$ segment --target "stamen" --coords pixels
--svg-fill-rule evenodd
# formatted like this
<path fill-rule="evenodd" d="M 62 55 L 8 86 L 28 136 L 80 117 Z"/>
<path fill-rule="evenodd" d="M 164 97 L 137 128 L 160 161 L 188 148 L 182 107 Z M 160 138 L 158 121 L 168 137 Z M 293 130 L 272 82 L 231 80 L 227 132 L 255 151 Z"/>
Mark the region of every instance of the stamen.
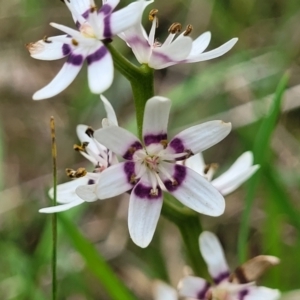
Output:
<path fill-rule="evenodd" d="M 86 169 L 84 168 L 78 168 L 75 172 L 75 170 L 68 168 L 67 167 L 66 172 L 67 176 L 71 178 L 79 178 L 84 177 L 87 173 Z"/>
<path fill-rule="evenodd" d="M 91 139 L 94 135 L 94 131 L 92 127 L 88 127 L 85 132 Z"/>
<path fill-rule="evenodd" d="M 157 188 L 155 189 L 151 189 L 150 192 L 150 196 L 158 196 L 158 189 Z"/>
<path fill-rule="evenodd" d="M 186 36 L 190 35 L 191 31 L 192 33 L 193 27 L 190 23 L 189 25 L 187 25 L 185 32 L 184 31 L 183 35 Z"/>
<path fill-rule="evenodd" d="M 53 42 L 48 40 L 48 36 L 45 35 L 43 38 L 43 41 L 46 43 L 51 43 Z"/>
<path fill-rule="evenodd" d="M 97 6 L 93 6 L 90 8 L 90 12 L 93 13 L 98 10 Z"/>
<path fill-rule="evenodd" d="M 168 145 L 168 141 L 166 140 L 161 140 L 160 143 L 163 147 L 165 149 L 166 149 Z"/>
<path fill-rule="evenodd" d="M 151 21 L 152 22 L 156 16 L 156 15 L 158 12 L 158 10 L 156 9 L 152 9 L 149 13 L 149 21 Z"/>
<path fill-rule="evenodd" d="M 204 169 L 204 174 L 206 174 L 210 171 L 209 170 L 213 169 L 214 171 L 218 168 L 218 164 L 214 163 L 210 164 L 207 164 Z"/>
<path fill-rule="evenodd" d="M 78 44 L 79 44 L 77 40 L 73 39 L 71 41 L 74 46 L 78 46 Z"/>
<path fill-rule="evenodd" d="M 130 178 L 130 183 L 132 184 L 136 184 L 137 183 L 137 179 L 135 175 L 133 173 Z"/>
<path fill-rule="evenodd" d="M 181 31 L 182 27 L 183 26 L 179 23 L 178 22 L 174 23 L 169 27 L 168 32 L 174 34 L 179 33 Z"/>
<path fill-rule="evenodd" d="M 74 144 L 73 149 L 76 151 L 80 151 L 85 152 L 86 150 L 87 145 L 88 147 L 89 142 L 85 142 L 81 143 L 81 145 Z"/>

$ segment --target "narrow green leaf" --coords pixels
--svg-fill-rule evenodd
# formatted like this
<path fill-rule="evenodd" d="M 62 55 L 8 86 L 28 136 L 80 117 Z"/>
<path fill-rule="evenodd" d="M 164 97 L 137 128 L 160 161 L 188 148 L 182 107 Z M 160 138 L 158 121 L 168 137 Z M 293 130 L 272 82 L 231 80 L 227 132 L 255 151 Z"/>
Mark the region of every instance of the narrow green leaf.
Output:
<path fill-rule="evenodd" d="M 286 73 L 282 78 L 276 90 L 274 100 L 271 106 L 268 114 L 263 121 L 255 139 L 253 150 L 254 156 L 254 160 L 256 164 L 260 164 L 262 168 L 267 163 L 269 159 L 267 155 L 269 152 L 269 146 L 272 133 L 276 125 L 277 119 L 280 113 L 282 99 L 289 77 Z M 242 217 L 238 240 L 238 250 L 239 258 L 241 263 L 245 261 L 247 256 L 247 244 L 249 229 L 249 221 L 252 207 L 256 192 L 257 187 L 260 181 L 260 173 L 262 172 L 257 172 L 251 179 L 248 184 L 248 188 L 245 202 L 245 208 L 243 212 Z"/>
<path fill-rule="evenodd" d="M 69 237 L 72 243 L 76 249 L 82 256 L 85 260 L 86 264 L 89 269 L 99 280 L 105 290 L 112 300 L 138 300 L 132 293 L 116 276 L 110 267 L 106 262 L 100 255 L 93 245 L 80 233 L 74 223 L 65 215 L 59 213 L 58 219 L 61 224 L 62 228 L 66 232 L 66 236 Z"/>

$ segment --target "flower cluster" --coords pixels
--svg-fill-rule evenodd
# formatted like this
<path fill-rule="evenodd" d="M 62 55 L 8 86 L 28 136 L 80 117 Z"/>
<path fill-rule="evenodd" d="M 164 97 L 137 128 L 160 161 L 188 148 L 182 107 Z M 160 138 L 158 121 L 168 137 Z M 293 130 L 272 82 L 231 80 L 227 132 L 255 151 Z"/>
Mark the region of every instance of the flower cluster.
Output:
<path fill-rule="evenodd" d="M 97 7 L 93 0 L 63 0 L 74 20 L 76 29 L 55 23 L 49 25 L 63 32 L 62 35 L 44 38 L 34 43 L 26 44 L 32 58 L 43 60 L 55 60 L 66 57 L 66 61 L 60 71 L 52 81 L 33 95 L 34 101 L 56 96 L 71 84 L 86 61 L 88 69 L 88 85 L 92 93 L 99 94 L 108 116 L 102 122 L 102 128 L 95 130 L 86 125 L 77 125 L 77 133 L 80 143 L 73 148 L 93 164 L 90 172 L 83 168 L 65 170 L 72 181 L 57 186 L 57 201 L 60 205 L 40 209 L 40 213 L 55 213 L 64 211 L 84 203 L 107 199 L 123 194 L 129 194 L 128 228 L 131 238 L 134 243 L 143 248 L 148 246 L 152 239 L 160 216 L 164 198 L 171 209 L 183 207 L 189 217 L 192 211 L 214 217 L 220 216 L 226 210 L 224 197 L 235 190 L 258 170 L 259 165 L 254 165 L 253 154 L 249 151 L 242 154 L 229 169 L 217 178 L 213 179 L 217 164 L 205 164 L 202 152 L 222 141 L 231 132 L 231 123 L 220 120 L 211 121 L 188 128 L 169 138 L 168 129 L 171 99 L 153 94 L 153 71 L 178 64 L 199 62 L 216 58 L 225 54 L 234 46 L 238 39 L 234 38 L 215 49 L 206 51 L 211 39 L 211 32 L 205 32 L 194 40 L 190 37 L 193 27 L 189 23 L 183 31 L 180 23 L 173 23 L 168 29 L 169 34 L 162 44 L 155 37 L 158 24 L 158 9 L 152 9 L 148 15 L 152 25 L 148 35 L 142 24 L 142 18 L 144 11 L 154 0 L 138 0 L 119 10 L 114 11 L 120 0 L 104 0 L 101 8 Z M 220 242 L 213 233 L 203 232 L 199 239 L 200 249 L 214 283 L 192 276 L 185 277 L 179 284 L 179 295 L 193 299 L 206 300 L 278 300 L 279 291 L 256 286 L 255 281 L 267 268 L 278 263 L 278 258 L 270 256 L 258 256 L 230 273 Z M 102 94 L 112 85 L 114 74 L 114 64 L 131 82 L 135 99 L 139 132 L 139 137 L 119 126 L 115 112 L 109 101 Z M 131 49 L 141 67 L 134 66 L 110 45 L 115 37 L 122 38 Z M 177 292 L 172 288 L 158 284 L 155 294 L 155 300 L 177 299 Z M 143 85 L 137 86 L 139 75 L 143 75 Z M 54 188 L 49 191 L 50 198 L 54 198 Z M 149 77 L 151 82 L 144 84 Z"/>

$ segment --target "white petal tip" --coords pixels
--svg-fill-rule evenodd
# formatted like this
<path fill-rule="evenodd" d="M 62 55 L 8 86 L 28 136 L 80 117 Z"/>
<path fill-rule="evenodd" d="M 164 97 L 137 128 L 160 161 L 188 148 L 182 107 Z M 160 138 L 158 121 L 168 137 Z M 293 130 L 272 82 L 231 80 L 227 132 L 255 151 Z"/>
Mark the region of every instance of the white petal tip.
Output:
<path fill-rule="evenodd" d="M 48 208 L 42 208 L 44 209 L 39 209 L 39 213 L 44 213 L 48 214 L 51 213 L 55 213 L 53 212 L 48 210 Z"/>

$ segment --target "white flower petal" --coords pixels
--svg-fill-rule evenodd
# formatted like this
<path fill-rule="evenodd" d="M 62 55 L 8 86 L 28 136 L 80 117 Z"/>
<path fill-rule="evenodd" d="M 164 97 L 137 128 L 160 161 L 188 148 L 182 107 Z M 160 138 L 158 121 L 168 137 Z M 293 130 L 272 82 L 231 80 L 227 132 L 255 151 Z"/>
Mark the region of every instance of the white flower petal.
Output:
<path fill-rule="evenodd" d="M 97 141 L 102 144 L 115 153 L 121 156 L 126 159 L 131 159 L 135 151 L 142 148 L 142 144 L 133 134 L 126 130 L 114 125 L 99 129 L 94 132 L 94 136 Z"/>
<path fill-rule="evenodd" d="M 114 70 L 113 65 L 113 61 L 111 55 L 104 45 L 100 42 L 98 42 L 97 48 L 93 47 L 89 52 L 86 58 L 88 66 L 88 79 L 89 87 L 92 93 L 99 94 L 105 91 L 111 86 L 113 79 Z"/>
<path fill-rule="evenodd" d="M 167 140 L 167 129 L 170 109 L 171 105 L 171 101 L 167 98 L 158 96 L 155 96 L 148 100 L 146 104 L 144 115 L 143 126 L 143 134 L 144 142 L 146 147 L 154 143 L 159 143 L 163 140 Z"/>
<path fill-rule="evenodd" d="M 117 126 L 118 126 L 118 123 L 117 118 L 115 112 L 111 104 L 107 99 L 107 98 L 102 95 L 100 95 L 100 98 L 104 105 L 105 111 L 106 111 L 107 119 L 109 119 L 110 122 Z"/>
<path fill-rule="evenodd" d="M 223 195 L 227 195 L 235 190 L 256 172 L 259 167 L 260 166 L 256 165 L 252 166 L 253 160 L 253 153 L 249 151 L 242 154 L 227 171 L 211 182 Z"/>
<path fill-rule="evenodd" d="M 124 31 L 140 21 L 141 17 L 141 15 L 146 6 L 145 3 L 147 2 L 144 0 L 139 0 L 141 1 L 136 1 L 130 4 L 124 8 L 112 13 L 110 19 L 110 24 L 111 36 L 113 36 L 118 34 Z M 104 30 L 104 36 L 106 36 Z"/>
<path fill-rule="evenodd" d="M 201 152 L 197 154 L 196 154 L 185 160 L 180 162 L 182 163 L 187 167 L 193 170 L 202 176 L 204 176 L 204 170 L 206 165 L 204 161 L 202 153 Z"/>
<path fill-rule="evenodd" d="M 182 38 L 178 38 L 170 44 L 163 47 L 159 47 L 153 48 L 152 54 L 149 60 L 149 66 L 154 69 L 162 69 L 167 67 L 184 61 L 189 54 L 192 48 L 192 38 L 185 36 L 180 37 Z"/>
<path fill-rule="evenodd" d="M 96 193 L 99 199 L 105 199 L 117 196 L 128 191 L 132 189 L 134 185 L 131 181 L 132 176 L 135 174 L 135 164 L 131 162 L 124 162 L 111 166 L 103 171 L 99 176 Z"/>
<path fill-rule="evenodd" d="M 87 185 L 82 185 L 76 188 L 76 194 L 82 199 L 87 202 L 93 202 L 98 200 L 98 198 L 96 194 L 96 184 L 89 184 Z"/>
<path fill-rule="evenodd" d="M 204 299 L 205 295 L 209 289 L 210 285 L 207 281 L 201 278 L 190 276 L 186 276 L 188 277 L 185 277 L 180 281 L 178 287 L 180 297 L 181 296 L 187 297 L 191 297 L 197 299 Z"/>
<path fill-rule="evenodd" d="M 264 287 L 258 287 L 254 286 L 246 289 L 244 293 L 245 294 L 243 298 L 240 299 L 245 300 L 279 300 L 281 295 L 279 291 L 279 290 L 272 289 Z"/>
<path fill-rule="evenodd" d="M 110 6 L 112 10 L 116 8 L 115 7 L 119 4 L 120 0 L 104 0 L 102 1 L 103 3 L 103 7 L 104 5 L 108 5 Z"/>
<path fill-rule="evenodd" d="M 32 58 L 43 60 L 55 60 L 60 59 L 70 54 L 71 50 L 71 45 L 69 45 L 70 39 L 68 39 L 68 43 L 64 43 L 59 41 L 50 41 L 51 38 L 48 38 L 46 43 L 44 40 L 40 40 L 35 43 L 31 43 L 27 45 L 27 49 L 28 49 Z M 59 37 L 64 38 L 67 36 L 65 35 Z"/>
<path fill-rule="evenodd" d="M 187 59 L 189 59 L 189 57 L 194 56 L 194 55 L 202 53 L 208 46 L 210 42 L 211 38 L 211 34 L 210 32 L 206 32 L 201 35 L 195 40 L 194 40 L 192 45 L 192 49 Z"/>
<path fill-rule="evenodd" d="M 39 210 L 40 213 L 52 213 L 64 211 L 69 210 L 69 209 L 79 205 L 85 202 L 83 201 L 85 200 L 80 199 L 77 199 L 65 204 L 55 206 L 44 208 Z"/>
<path fill-rule="evenodd" d="M 216 144 L 226 137 L 230 133 L 231 129 L 231 123 L 226 123 L 222 121 L 216 120 L 218 121 L 211 121 L 198 125 L 189 128 L 181 132 L 174 137 L 170 142 L 166 150 L 174 153 L 182 153 L 186 151 L 190 151 L 194 154 L 201 152 L 207 149 Z"/>
<path fill-rule="evenodd" d="M 229 41 L 221 46 L 213 50 L 206 52 L 198 54 L 191 56 L 189 55 L 186 60 L 187 63 L 190 63 L 204 61 L 216 58 L 223 55 L 233 48 L 232 47 L 236 44 L 236 42 L 239 40 L 236 38 L 234 38 Z"/>
<path fill-rule="evenodd" d="M 225 207 L 225 201 L 222 195 L 203 177 L 199 174 L 192 170 L 184 166 L 177 164 L 173 164 L 164 162 L 162 165 L 165 168 L 175 181 L 175 185 L 170 179 L 166 179 L 163 174 L 160 175 L 162 179 L 167 190 L 181 202 L 185 205 L 194 210 L 200 213 L 212 216 L 217 216 L 221 215 L 224 211 Z"/>
<path fill-rule="evenodd" d="M 68 35 L 69 35 L 74 38 L 80 41 L 84 39 L 83 35 L 78 31 L 67 26 L 60 24 L 56 24 L 58 23 L 51 22 L 50 25 L 55 28 L 64 32 Z"/>
<path fill-rule="evenodd" d="M 156 300 L 176 300 L 178 299 L 177 295 L 177 291 L 175 289 L 161 281 L 156 281 L 153 287 L 153 299 Z"/>
<path fill-rule="evenodd" d="M 88 180 L 87 178 L 83 177 L 70 181 L 62 184 L 57 185 L 57 202 L 60 203 L 69 203 L 75 200 L 82 200 L 76 195 L 75 191 L 78 186 L 82 185 L 87 184 Z M 53 200 L 53 192 L 54 192 L 53 188 L 51 188 L 48 193 L 49 197 Z"/>
<path fill-rule="evenodd" d="M 36 92 L 33 96 L 33 100 L 40 100 L 50 98 L 58 94 L 70 85 L 73 81 L 79 72 L 82 67 L 86 54 L 83 49 L 75 49 L 68 57 L 68 59 L 54 79 L 47 85 L 43 88 Z"/>
<path fill-rule="evenodd" d="M 157 186 L 157 195 L 153 196 L 151 194 L 152 186 L 147 174 L 147 172 L 135 186 L 131 193 L 130 198 L 128 217 L 128 221 L 129 231 L 131 237 L 134 243 L 143 248 L 147 247 L 151 241 L 155 231 L 158 220 L 160 215 L 162 204 L 162 193 L 161 189 Z"/>
<path fill-rule="evenodd" d="M 217 237 L 212 232 L 205 231 L 200 234 L 199 241 L 200 250 L 204 260 L 207 264 L 209 272 L 213 279 L 216 284 L 218 284 L 225 279 L 229 278 L 230 271 L 225 258 L 224 254 L 223 249 Z"/>

